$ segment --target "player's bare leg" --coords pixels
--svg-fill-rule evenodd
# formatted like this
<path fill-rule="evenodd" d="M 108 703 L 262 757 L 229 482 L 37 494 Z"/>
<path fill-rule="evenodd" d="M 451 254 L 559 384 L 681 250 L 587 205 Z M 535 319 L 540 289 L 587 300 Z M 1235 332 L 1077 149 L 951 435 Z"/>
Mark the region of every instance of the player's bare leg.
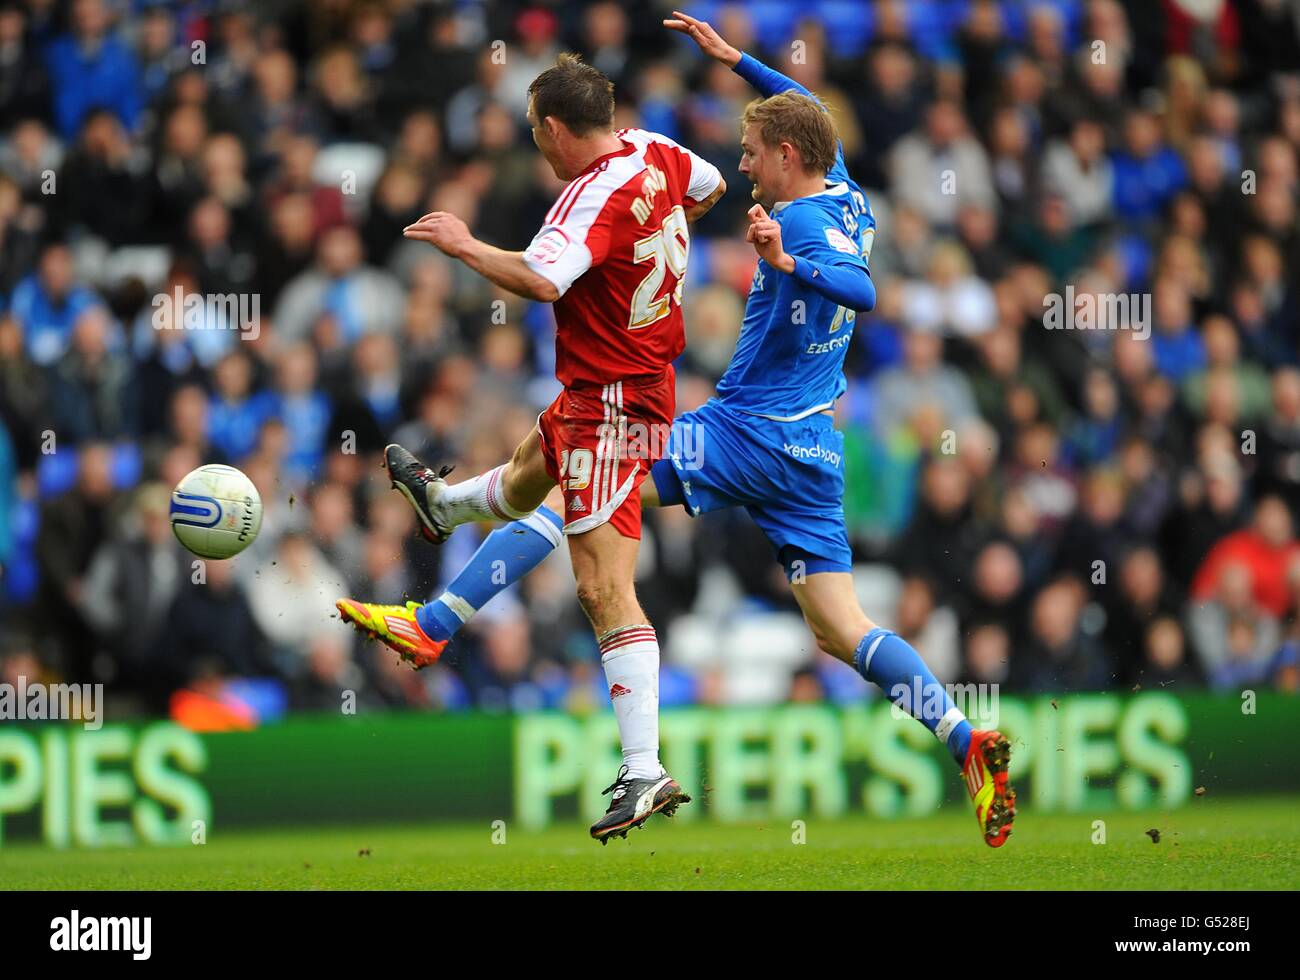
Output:
<path fill-rule="evenodd" d="M 923 723 L 949 748 L 960 767 L 986 844 L 999 848 L 1009 836 L 1015 813 L 1015 793 L 1008 781 L 1010 747 L 1007 738 L 998 731 L 973 729 L 911 645 L 892 632 L 877 627 L 860 607 L 850 572 L 823 572 L 793 577 L 792 590 L 808 625 L 822 650 L 855 667 L 864 678 L 880 686 L 889 699 Z"/>
<path fill-rule="evenodd" d="M 858 602 L 852 575 L 848 573 L 825 572 L 802 576 L 796 575 L 792 583 L 792 590 L 807 623 L 821 650 L 852 666 L 856 649 L 864 636 L 876 628 L 876 624 L 868 618 Z"/>
<path fill-rule="evenodd" d="M 660 506 L 660 499 L 657 486 L 654 479 L 646 479 L 641 485 L 639 489 L 640 500 L 642 508 L 656 508 Z"/>
<path fill-rule="evenodd" d="M 624 836 L 658 811 L 670 816 L 680 804 L 690 801 L 677 782 L 664 771 L 658 759 L 658 691 L 659 647 L 654 629 L 649 623 L 635 595 L 634 572 L 639 540 L 626 537 L 608 523 L 568 539 L 579 599 L 595 631 L 623 746 L 624 763 L 614 783 L 604 791 L 613 795 L 607 813 L 591 829 L 591 836 L 605 844 L 611 836 Z"/>
<path fill-rule="evenodd" d="M 408 499 L 419 517 L 423 536 L 432 543 L 443 543 L 457 525 L 484 520 L 517 520 L 525 518 L 539 507 L 556 484 L 546 471 L 539 433 L 535 427 L 517 448 L 508 462 L 463 482 L 449 485 L 444 478 L 452 471 L 448 466 L 435 471 L 398 444 L 389 445 L 385 451 L 385 463 L 394 487 Z"/>

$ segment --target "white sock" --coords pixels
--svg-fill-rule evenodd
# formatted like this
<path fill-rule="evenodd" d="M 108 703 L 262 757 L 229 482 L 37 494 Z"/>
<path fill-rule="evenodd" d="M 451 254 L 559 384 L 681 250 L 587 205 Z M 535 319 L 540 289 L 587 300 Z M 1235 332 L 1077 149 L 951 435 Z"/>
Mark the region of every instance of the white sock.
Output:
<path fill-rule="evenodd" d="M 503 464 L 494 469 L 465 481 L 449 486 L 438 499 L 439 515 L 453 526 L 481 520 L 519 520 L 528 516 L 533 511 L 519 511 L 506 502 L 502 479 L 507 464 Z"/>
<path fill-rule="evenodd" d="M 599 638 L 602 662 L 619 729 L 625 763 L 632 778 L 656 778 L 664 772 L 659 761 L 659 649 L 654 628 L 646 623 L 614 629 Z"/>

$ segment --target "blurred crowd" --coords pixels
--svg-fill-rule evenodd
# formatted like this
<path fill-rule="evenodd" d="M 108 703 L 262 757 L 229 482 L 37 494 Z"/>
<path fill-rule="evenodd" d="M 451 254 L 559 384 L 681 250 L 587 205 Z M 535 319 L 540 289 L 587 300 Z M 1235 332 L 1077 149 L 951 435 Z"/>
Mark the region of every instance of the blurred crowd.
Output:
<path fill-rule="evenodd" d="M 333 618 L 338 594 L 394 603 L 436 594 L 486 533 L 466 526 L 439 550 L 417 541 L 409 509 L 384 481 L 379 450 L 390 440 L 468 476 L 503 460 L 555 392 L 551 309 L 509 296 L 400 230 L 424 212 L 450 210 L 492 243 L 522 249 L 561 188 L 532 145 L 524 118 L 527 84 L 563 50 L 575 50 L 615 80 L 619 122 L 669 134 L 720 166 L 731 190 L 694 230 L 685 306 L 689 346 L 679 365 L 679 411 L 708 398 L 733 349 L 756 257 L 743 240 L 749 185 L 735 173 L 746 83 L 661 27 L 667 0 L 258 0 L 0 0 L 0 676 L 103 681 L 123 705 L 217 726 L 249 724 L 287 710 L 337 709 L 345 691 L 366 705 L 502 709 L 598 707 L 606 702 L 594 643 L 574 599 L 565 549 L 482 611 L 436 667 L 415 675 Z M 1016 691 L 1296 687 L 1300 679 L 1300 4 L 1292 0 L 774 0 L 709 2 L 685 8 L 821 95 L 834 110 L 850 171 L 868 192 L 880 226 L 871 259 L 879 308 L 858 322 L 838 419 L 846 434 L 847 511 L 865 609 L 914 643 L 945 682 L 999 682 Z M 679 509 L 649 514 L 637 582 L 664 645 L 664 704 L 861 699 L 867 687 L 814 648 L 767 544 L 742 512 L 692 519 Z M 174 542 L 167 519 L 170 486 L 203 461 L 239 465 L 259 486 L 267 509 L 261 538 L 237 560 L 197 563 Z M 1097 302 L 1098 317 L 1050 329 L 1043 300 Z M 178 307 L 170 297 L 240 297 L 253 317 L 210 302 Z M 1105 297 L 1135 297 L 1119 316 Z"/>

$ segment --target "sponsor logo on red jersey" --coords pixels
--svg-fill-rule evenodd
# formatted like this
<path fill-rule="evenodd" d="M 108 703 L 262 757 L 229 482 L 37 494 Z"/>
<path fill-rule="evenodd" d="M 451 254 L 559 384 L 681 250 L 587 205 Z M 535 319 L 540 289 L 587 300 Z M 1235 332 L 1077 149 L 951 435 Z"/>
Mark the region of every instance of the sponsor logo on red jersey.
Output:
<path fill-rule="evenodd" d="M 541 263 L 552 264 L 558 260 L 569 246 L 569 239 L 560 228 L 552 228 L 533 242 L 527 256 Z"/>

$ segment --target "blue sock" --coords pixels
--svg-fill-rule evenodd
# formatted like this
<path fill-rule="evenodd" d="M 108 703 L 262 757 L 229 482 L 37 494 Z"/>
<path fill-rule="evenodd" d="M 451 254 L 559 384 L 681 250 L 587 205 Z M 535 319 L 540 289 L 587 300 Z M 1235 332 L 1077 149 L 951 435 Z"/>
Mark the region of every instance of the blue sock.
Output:
<path fill-rule="evenodd" d="M 861 676 L 880 687 L 891 701 L 920 721 L 944 742 L 959 766 L 964 764 L 973 728 L 957 708 L 946 690 L 937 680 L 914 648 L 892 631 L 876 628 L 865 635 L 856 649 L 854 663 Z"/>
<path fill-rule="evenodd" d="M 562 519 L 544 506 L 525 518 L 499 527 L 488 535 L 469 561 L 439 598 L 422 606 L 415 615 L 420 626 L 431 639 L 438 641 L 449 639 L 487 602 L 541 563 L 560 543 L 562 536 Z"/>

